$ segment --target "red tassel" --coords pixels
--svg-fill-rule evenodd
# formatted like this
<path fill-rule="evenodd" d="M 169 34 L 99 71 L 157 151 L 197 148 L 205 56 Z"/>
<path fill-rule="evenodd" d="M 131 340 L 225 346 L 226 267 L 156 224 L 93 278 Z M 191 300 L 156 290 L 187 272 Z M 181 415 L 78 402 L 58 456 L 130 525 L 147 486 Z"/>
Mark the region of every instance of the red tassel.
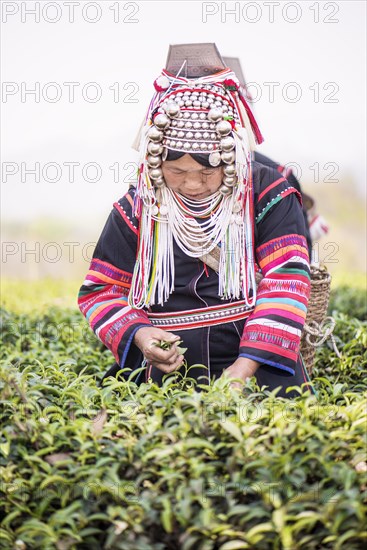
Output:
<path fill-rule="evenodd" d="M 248 116 L 250 121 L 253 132 L 254 132 L 257 144 L 261 144 L 264 140 L 264 139 L 258 126 L 255 118 L 247 102 L 244 97 L 241 93 L 239 93 L 239 97 L 246 110 Z"/>

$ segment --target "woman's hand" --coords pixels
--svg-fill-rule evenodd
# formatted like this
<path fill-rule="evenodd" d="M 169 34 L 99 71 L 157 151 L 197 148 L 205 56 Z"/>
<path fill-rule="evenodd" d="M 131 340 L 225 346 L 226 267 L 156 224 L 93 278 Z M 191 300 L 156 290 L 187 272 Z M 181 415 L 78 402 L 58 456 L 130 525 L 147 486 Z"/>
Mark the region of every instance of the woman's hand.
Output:
<path fill-rule="evenodd" d="M 142 327 L 135 332 L 134 341 L 135 345 L 140 349 L 148 363 L 156 367 L 163 372 L 168 373 L 175 371 L 182 365 L 184 357 L 177 352 L 177 344 L 180 340 L 180 337 L 171 333 L 155 327 Z M 169 350 L 165 350 L 159 347 L 159 343 L 163 340 L 172 344 Z"/>
<path fill-rule="evenodd" d="M 235 362 L 224 370 L 222 374 L 223 377 L 228 377 L 233 379 L 238 378 L 244 382 L 239 382 L 235 381 L 231 382 L 231 386 L 236 389 L 242 390 L 244 384 L 247 379 L 253 376 L 260 365 L 260 363 L 249 358 L 239 357 Z"/>

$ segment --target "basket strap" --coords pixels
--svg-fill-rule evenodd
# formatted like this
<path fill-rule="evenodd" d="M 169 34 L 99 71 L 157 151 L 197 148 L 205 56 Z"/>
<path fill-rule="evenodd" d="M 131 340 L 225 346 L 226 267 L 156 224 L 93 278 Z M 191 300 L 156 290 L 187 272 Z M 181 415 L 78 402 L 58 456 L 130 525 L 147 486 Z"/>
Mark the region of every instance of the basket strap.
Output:
<path fill-rule="evenodd" d="M 341 355 L 337 347 L 333 331 L 335 327 L 335 320 L 331 317 L 326 317 L 321 324 L 317 323 L 316 321 L 312 320 L 304 325 L 304 331 L 306 334 L 306 342 L 311 346 L 315 348 L 321 346 L 329 337 L 331 341 L 335 352 L 339 359 L 341 359 Z M 317 341 L 311 341 L 311 337 L 321 338 Z M 329 326 L 323 326 L 327 323 L 329 323 Z"/>

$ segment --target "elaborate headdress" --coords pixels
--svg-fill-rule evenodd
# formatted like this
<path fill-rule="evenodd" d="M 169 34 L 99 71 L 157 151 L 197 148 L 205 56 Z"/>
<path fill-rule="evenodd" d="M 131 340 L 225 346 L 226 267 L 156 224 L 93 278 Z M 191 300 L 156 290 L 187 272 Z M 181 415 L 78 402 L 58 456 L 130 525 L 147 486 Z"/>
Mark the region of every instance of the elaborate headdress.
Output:
<path fill-rule="evenodd" d="M 251 152 L 263 139 L 250 109 L 242 94 L 235 74 L 228 67 L 213 74 L 196 78 L 184 77 L 164 69 L 154 83 L 155 91 L 140 133 L 140 161 L 134 208 L 134 214 L 140 221 L 140 233 L 137 256 L 129 300 L 132 307 L 141 308 L 157 303 L 163 305 L 174 288 L 174 272 L 173 239 L 185 254 L 202 259 L 213 253 L 218 255 L 219 286 L 218 293 L 224 299 L 244 299 L 250 307 L 256 300 L 255 284 L 252 201 Z M 214 167 L 224 165 L 223 183 L 219 190 L 207 198 L 196 201 L 191 200 L 165 186 L 161 165 L 170 151 L 193 154 L 198 153 L 208 155 L 208 164 Z"/>

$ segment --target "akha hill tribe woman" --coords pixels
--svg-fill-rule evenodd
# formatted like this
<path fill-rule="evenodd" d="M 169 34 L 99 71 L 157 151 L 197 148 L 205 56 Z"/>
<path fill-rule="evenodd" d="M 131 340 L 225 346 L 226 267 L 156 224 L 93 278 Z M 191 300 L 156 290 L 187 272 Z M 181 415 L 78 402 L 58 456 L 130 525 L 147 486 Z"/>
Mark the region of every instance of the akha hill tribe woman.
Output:
<path fill-rule="evenodd" d="M 241 93 L 235 74 L 227 69 L 215 74 L 194 80 L 174 76 L 165 71 L 154 81 L 155 91 L 140 136 L 140 161 L 137 185 L 115 203 L 96 246 L 91 264 L 79 294 L 79 307 L 97 336 L 113 353 L 116 363 L 104 376 L 115 375 L 122 368 L 138 369 L 145 360 L 147 366 L 136 379 L 140 383 L 152 379 L 160 385 L 165 374 L 178 370 L 184 374 L 183 356 L 176 351 L 179 339 L 187 349 L 185 356 L 188 365 L 205 365 L 191 368 L 188 375 L 203 384 L 222 375 L 243 380 L 255 374 L 259 386 L 267 385 L 270 390 L 280 386 L 279 396 L 293 397 L 299 394 L 294 390 L 286 393 L 288 387 L 305 385 L 303 389 L 314 393 L 299 354 L 301 332 L 304 324 L 310 288 L 309 262 L 300 194 L 279 172 L 252 160 L 255 142 L 262 143 L 262 137 L 249 107 Z M 156 345 L 161 341 L 171 342 L 171 349 L 165 350 Z M 256 289 L 259 274 L 262 278 Z"/>

